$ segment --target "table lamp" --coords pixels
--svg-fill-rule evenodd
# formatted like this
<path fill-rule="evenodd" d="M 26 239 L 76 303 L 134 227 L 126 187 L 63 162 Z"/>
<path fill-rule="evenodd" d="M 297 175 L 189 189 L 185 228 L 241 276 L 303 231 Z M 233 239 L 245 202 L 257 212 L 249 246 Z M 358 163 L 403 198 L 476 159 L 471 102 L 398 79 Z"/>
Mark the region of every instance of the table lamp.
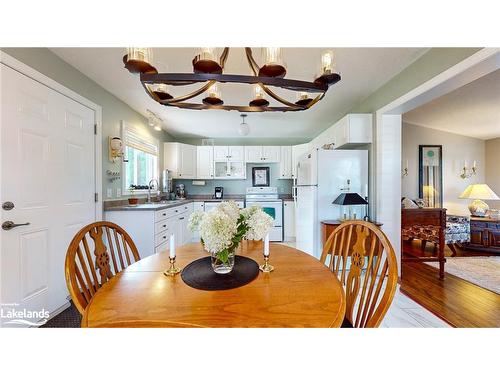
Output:
<path fill-rule="evenodd" d="M 351 205 L 368 205 L 368 202 L 364 199 L 357 193 L 346 192 L 348 193 L 342 193 L 331 203 L 343 206 L 349 206 L 349 215 L 348 219 L 345 212 L 343 212 L 343 216 L 341 219 L 341 221 L 356 219 L 356 215 L 354 212 L 354 217 L 351 217 L 352 215 Z"/>
<path fill-rule="evenodd" d="M 472 216 L 485 217 L 489 207 L 483 200 L 499 200 L 500 198 L 491 190 L 487 184 L 470 184 L 466 189 L 458 198 L 465 199 L 474 199 L 468 207 L 470 211 Z"/>

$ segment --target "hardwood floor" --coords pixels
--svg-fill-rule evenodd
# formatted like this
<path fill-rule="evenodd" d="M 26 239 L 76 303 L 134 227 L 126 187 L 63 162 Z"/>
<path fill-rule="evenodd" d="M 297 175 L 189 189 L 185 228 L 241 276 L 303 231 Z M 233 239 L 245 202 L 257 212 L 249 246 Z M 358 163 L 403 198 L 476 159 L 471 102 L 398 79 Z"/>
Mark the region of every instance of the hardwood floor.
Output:
<path fill-rule="evenodd" d="M 439 279 L 437 269 L 422 263 L 402 263 L 402 277 L 400 291 L 454 327 L 500 327 L 500 295 L 470 283 L 453 275 L 446 273 L 444 281 Z"/>
<path fill-rule="evenodd" d="M 417 240 L 411 241 L 402 241 L 403 248 L 403 252 L 405 256 L 435 256 L 437 253 L 437 251 L 432 243 L 427 243 L 424 251 L 422 251 L 421 246 L 421 241 Z M 482 256 L 499 256 L 496 253 L 487 251 L 474 250 L 470 250 L 457 247 L 457 257 Z M 444 252 L 445 257 L 451 257 L 453 253 L 447 245 Z"/>

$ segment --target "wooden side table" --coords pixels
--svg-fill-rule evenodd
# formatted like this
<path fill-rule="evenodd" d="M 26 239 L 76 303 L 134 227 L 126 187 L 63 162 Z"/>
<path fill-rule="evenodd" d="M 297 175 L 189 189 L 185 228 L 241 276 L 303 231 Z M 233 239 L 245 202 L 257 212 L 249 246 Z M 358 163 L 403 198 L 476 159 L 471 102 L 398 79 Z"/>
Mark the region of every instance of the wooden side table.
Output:
<path fill-rule="evenodd" d="M 321 247 L 323 248 L 327 240 L 331 234 L 342 222 L 338 220 L 323 220 L 325 221 L 321 221 L 322 231 L 322 242 Z M 371 222 L 373 223 L 380 227 L 384 224 L 376 222 Z"/>
<path fill-rule="evenodd" d="M 477 250 L 482 250 L 496 252 L 500 253 L 500 219 L 495 219 L 487 217 L 478 217 L 470 216 L 470 232 L 471 236 L 470 243 L 466 245 L 466 248 Z"/>

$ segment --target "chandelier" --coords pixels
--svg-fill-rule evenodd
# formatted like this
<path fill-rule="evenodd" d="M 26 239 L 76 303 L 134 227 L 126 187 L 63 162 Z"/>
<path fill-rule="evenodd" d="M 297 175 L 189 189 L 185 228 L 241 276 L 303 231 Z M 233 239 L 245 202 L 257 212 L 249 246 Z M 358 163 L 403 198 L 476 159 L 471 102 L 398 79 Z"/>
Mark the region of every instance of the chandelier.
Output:
<path fill-rule="evenodd" d="M 286 69 L 282 56 L 281 48 L 277 47 L 262 48 L 263 65 L 259 66 L 253 57 L 251 48 L 245 47 L 246 57 L 253 75 L 246 75 L 224 74 L 224 67 L 229 54 L 229 47 L 224 48 L 219 59 L 216 48 L 201 48 L 192 61 L 193 73 L 160 73 L 152 64 L 152 53 L 151 48 L 127 48 L 127 53 L 123 58 L 124 66 L 130 73 L 139 74 L 141 83 L 148 95 L 154 100 L 162 105 L 190 109 L 211 109 L 234 110 L 241 112 L 277 112 L 300 111 L 309 109 L 323 98 L 330 87 L 341 79 L 340 75 L 334 70 L 333 55 L 332 51 L 325 51 L 321 57 L 321 70 L 312 82 L 284 78 L 286 74 Z M 225 105 L 221 95 L 219 83 L 229 83 L 248 84 L 254 86 L 254 98 L 246 105 Z M 169 86 L 186 86 L 202 83 L 202 86 L 185 95 L 174 97 L 169 93 Z M 276 94 L 274 88 L 286 89 L 296 93 L 296 101 L 292 102 Z M 281 104 L 281 106 L 271 106 L 266 98 L 266 94 Z M 192 99 L 205 93 L 202 103 L 188 102 Z"/>

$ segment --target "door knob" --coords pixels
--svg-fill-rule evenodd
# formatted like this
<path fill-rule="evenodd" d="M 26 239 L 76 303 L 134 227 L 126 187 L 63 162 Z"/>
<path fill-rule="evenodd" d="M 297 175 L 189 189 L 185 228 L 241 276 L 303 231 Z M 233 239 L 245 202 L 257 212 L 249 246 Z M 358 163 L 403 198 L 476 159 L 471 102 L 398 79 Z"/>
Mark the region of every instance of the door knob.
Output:
<path fill-rule="evenodd" d="M 29 222 L 21 224 L 15 224 L 14 222 L 10 221 L 6 221 L 2 223 L 2 229 L 6 230 L 10 230 L 16 227 L 21 226 L 29 225 L 30 224 Z"/>

